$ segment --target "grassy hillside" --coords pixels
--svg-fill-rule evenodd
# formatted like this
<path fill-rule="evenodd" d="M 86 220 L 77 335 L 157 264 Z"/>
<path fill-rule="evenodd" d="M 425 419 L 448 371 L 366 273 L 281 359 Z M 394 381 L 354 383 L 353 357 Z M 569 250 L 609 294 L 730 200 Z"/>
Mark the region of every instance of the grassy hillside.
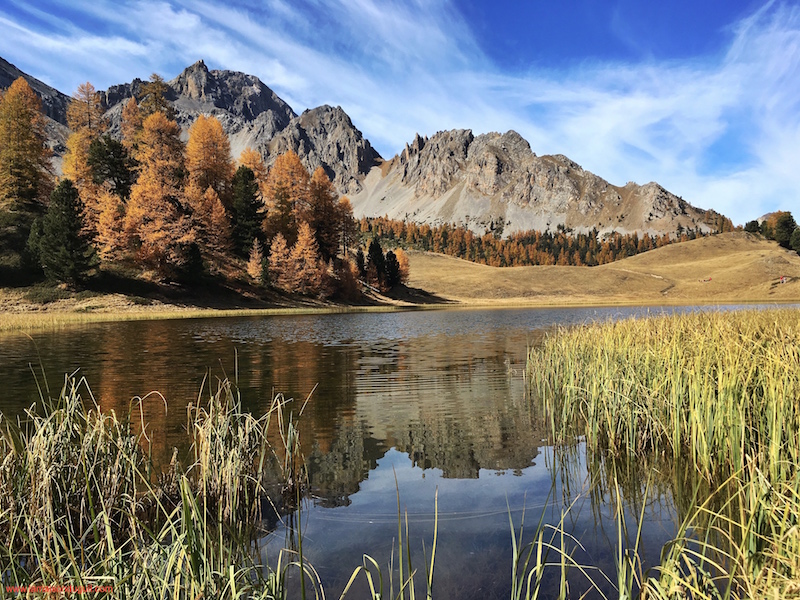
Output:
<path fill-rule="evenodd" d="M 574 303 L 663 302 L 671 303 L 761 301 L 800 301 L 800 256 L 758 236 L 736 231 L 668 246 L 623 260 L 593 268 L 546 266 L 494 268 L 440 255 L 410 253 L 411 277 L 409 285 L 447 299 L 470 303 L 488 302 L 529 303 Z M 781 275 L 787 277 L 787 283 L 780 284 Z"/>

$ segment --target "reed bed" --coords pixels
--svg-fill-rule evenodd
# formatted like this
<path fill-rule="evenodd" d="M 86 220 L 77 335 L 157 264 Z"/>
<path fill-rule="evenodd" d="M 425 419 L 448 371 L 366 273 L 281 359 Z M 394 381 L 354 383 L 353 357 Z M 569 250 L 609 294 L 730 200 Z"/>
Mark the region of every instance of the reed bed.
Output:
<path fill-rule="evenodd" d="M 28 410 L 26 419 L 16 423 L 0 418 L 0 597 L 16 597 L 20 590 L 82 589 L 82 597 L 115 598 L 285 598 L 287 571 L 296 569 L 314 582 L 313 569 L 288 549 L 281 550 L 274 564 L 261 564 L 262 512 L 265 506 L 280 513 L 281 494 L 271 499 L 266 483 L 282 473 L 274 452 L 267 440 L 271 422 L 280 425 L 273 415 L 287 410 L 288 401 L 278 395 L 269 411 L 259 419 L 242 410 L 236 387 L 227 381 L 220 382 L 217 390 L 189 410 L 188 427 L 193 440 L 193 463 L 184 469 L 175 458 L 164 474 L 153 471 L 146 431 L 136 432 L 129 415 L 102 414 L 84 380 L 68 377 L 58 397 Z"/>
<path fill-rule="evenodd" d="M 682 476 L 675 478 L 676 505 L 683 508 L 683 524 L 673 543 L 665 548 L 657 575 L 640 578 L 642 598 L 800 598 L 800 334 L 800 310 L 777 309 L 761 311 L 695 313 L 590 325 L 572 329 L 562 329 L 547 337 L 542 346 L 529 352 L 527 375 L 544 404 L 556 443 L 566 443 L 583 436 L 589 453 L 621 464 L 658 458 L 667 459 Z"/>

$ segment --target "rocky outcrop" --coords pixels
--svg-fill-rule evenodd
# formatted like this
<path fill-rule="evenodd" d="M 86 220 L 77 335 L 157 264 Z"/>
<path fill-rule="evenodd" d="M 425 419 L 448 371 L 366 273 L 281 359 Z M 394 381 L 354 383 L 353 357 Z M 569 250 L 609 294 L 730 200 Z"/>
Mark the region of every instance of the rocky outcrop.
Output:
<path fill-rule="evenodd" d="M 341 193 L 352 194 L 362 190 L 361 182 L 368 172 L 381 161 L 380 155 L 354 126 L 349 117 L 341 107 L 332 107 L 325 105 L 305 112 L 290 122 L 270 143 L 267 152 L 269 164 L 279 155 L 289 150 L 295 151 L 308 169 L 312 171 L 318 166 L 322 166 L 326 171 L 330 179 Z"/>
<path fill-rule="evenodd" d="M 538 157 L 524 138 L 514 131 L 474 136 L 470 130 L 452 130 L 438 133 L 429 139 L 418 136 L 403 151 L 367 177 L 364 190 L 352 198 L 356 215 L 380 215 L 432 224 L 454 223 L 466 226 L 478 234 L 500 230 L 503 234 L 532 229 L 554 231 L 559 227 L 586 232 L 596 228 L 600 233 L 615 231 L 623 232 L 672 233 L 681 228 L 711 231 L 709 215 L 653 183 L 642 186 L 630 183 L 623 187 L 614 186 L 562 155 Z"/>

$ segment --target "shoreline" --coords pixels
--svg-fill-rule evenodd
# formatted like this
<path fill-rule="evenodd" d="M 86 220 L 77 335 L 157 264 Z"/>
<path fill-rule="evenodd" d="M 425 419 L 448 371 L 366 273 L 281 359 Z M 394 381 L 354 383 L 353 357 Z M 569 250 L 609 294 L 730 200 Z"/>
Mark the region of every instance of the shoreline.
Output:
<path fill-rule="evenodd" d="M 73 326 L 114 322 L 245 317 L 291 316 L 298 315 L 378 313 L 429 310 L 512 309 L 543 309 L 604 307 L 707 306 L 761 305 L 778 306 L 798 304 L 796 300 L 755 299 L 722 301 L 712 298 L 675 301 L 657 301 L 651 298 L 643 299 L 622 299 L 616 300 L 604 298 L 589 300 L 575 298 L 569 299 L 540 301 L 516 298 L 450 300 L 445 303 L 420 303 L 398 302 L 387 299 L 386 304 L 366 305 L 326 305 L 315 306 L 303 305 L 262 308 L 205 308 L 188 305 L 166 304 L 156 307 L 145 307 L 133 304 L 97 310 L 90 307 L 81 307 L 74 303 L 67 307 L 45 307 L 32 310 L 0 311 L 0 334 L 64 329 Z"/>

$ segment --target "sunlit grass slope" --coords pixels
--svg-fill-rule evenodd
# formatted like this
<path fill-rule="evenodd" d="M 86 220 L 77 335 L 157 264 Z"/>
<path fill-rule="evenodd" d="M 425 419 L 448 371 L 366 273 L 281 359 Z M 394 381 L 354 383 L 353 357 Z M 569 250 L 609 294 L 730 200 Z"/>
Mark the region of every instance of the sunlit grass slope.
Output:
<path fill-rule="evenodd" d="M 440 255 L 411 253 L 411 276 L 409 285 L 448 299 L 469 303 L 492 302 L 562 304 L 637 302 L 660 303 L 728 302 L 751 301 L 784 302 L 800 299 L 800 256 L 758 236 L 738 232 L 709 237 L 672 245 L 623 260 L 593 268 L 548 266 L 495 268 Z M 787 283 L 779 283 L 782 276 L 787 277 Z"/>

